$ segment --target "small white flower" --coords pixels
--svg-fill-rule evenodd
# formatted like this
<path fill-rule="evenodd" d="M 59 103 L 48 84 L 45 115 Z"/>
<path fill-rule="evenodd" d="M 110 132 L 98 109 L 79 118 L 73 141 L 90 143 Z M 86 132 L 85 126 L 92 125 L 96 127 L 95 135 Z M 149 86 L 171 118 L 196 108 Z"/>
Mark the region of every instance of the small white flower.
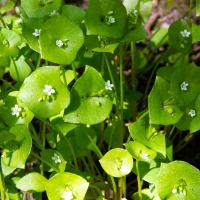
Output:
<path fill-rule="evenodd" d="M 109 16 L 108 21 L 110 24 L 115 23 L 115 18 L 111 16 Z"/>
<path fill-rule="evenodd" d="M 149 155 L 147 153 L 143 153 L 142 156 L 142 157 L 144 160 L 148 160 Z"/>
<path fill-rule="evenodd" d="M 51 85 L 45 85 L 45 89 L 42 91 L 45 93 L 49 96 L 51 96 L 54 92 L 55 94 L 55 91 L 52 87 Z"/>
<path fill-rule="evenodd" d="M 15 104 L 15 106 L 11 108 L 12 114 L 12 115 L 16 115 L 17 118 L 19 116 L 22 109 L 22 108 L 19 107 L 18 104 Z"/>
<path fill-rule="evenodd" d="M 14 24 L 16 25 L 20 25 L 18 24 L 22 23 L 22 19 L 20 18 L 16 20 Z"/>
<path fill-rule="evenodd" d="M 34 35 L 36 37 L 38 37 L 40 34 L 41 29 L 35 29 L 33 33 L 31 34 Z"/>
<path fill-rule="evenodd" d="M 176 194 L 177 193 L 177 189 L 175 187 L 172 191 L 173 194 Z"/>
<path fill-rule="evenodd" d="M 128 200 L 124 197 L 122 198 L 120 199 L 122 200 Z"/>
<path fill-rule="evenodd" d="M 135 8 L 133 12 L 136 17 L 138 13 L 138 12 Z"/>
<path fill-rule="evenodd" d="M 65 191 L 62 195 L 61 197 L 66 200 L 72 200 L 73 198 L 73 193 L 70 191 Z"/>
<path fill-rule="evenodd" d="M 60 47 L 64 45 L 62 41 L 63 40 L 56 40 L 56 44 L 59 48 Z"/>
<path fill-rule="evenodd" d="M 185 29 L 185 30 L 180 32 L 183 37 L 189 37 L 190 33 L 190 32 Z"/>
<path fill-rule="evenodd" d="M 55 16 L 57 13 L 57 11 L 55 10 L 53 10 L 50 15 L 51 16 Z"/>
<path fill-rule="evenodd" d="M 186 91 L 187 89 L 188 83 L 184 81 L 185 82 L 181 82 L 183 83 L 180 85 L 182 91 Z"/>
<path fill-rule="evenodd" d="M 55 153 L 54 152 L 54 156 L 52 157 L 52 161 L 53 159 L 55 163 L 61 163 L 61 160 L 59 156 Z"/>
<path fill-rule="evenodd" d="M 105 84 L 105 89 L 108 90 L 112 90 L 112 87 L 114 87 L 114 85 L 110 83 L 110 80 L 108 80 Z"/>
<path fill-rule="evenodd" d="M 196 114 L 195 110 L 191 109 L 190 108 L 189 115 L 192 117 L 196 116 Z"/>

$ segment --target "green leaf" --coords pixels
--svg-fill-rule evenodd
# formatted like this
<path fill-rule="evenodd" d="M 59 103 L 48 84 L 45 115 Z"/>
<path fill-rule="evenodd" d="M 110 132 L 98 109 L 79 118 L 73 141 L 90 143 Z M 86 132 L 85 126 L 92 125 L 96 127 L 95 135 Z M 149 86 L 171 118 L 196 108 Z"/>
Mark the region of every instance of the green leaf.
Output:
<path fill-rule="evenodd" d="M 162 159 L 166 157 L 166 148 L 165 139 L 165 135 L 161 134 L 157 129 L 157 127 L 153 125 L 149 125 L 149 120 L 145 118 L 144 119 L 136 121 L 128 126 L 131 137 L 136 141 L 156 151 L 157 153 L 157 158 L 161 158 Z"/>
<path fill-rule="evenodd" d="M 168 34 L 168 28 L 160 28 L 156 30 L 155 31 L 155 32 L 151 38 L 149 43 L 148 46 L 154 46 L 158 48 L 161 46 L 165 45 L 168 41 L 168 37 L 167 32 Z"/>
<path fill-rule="evenodd" d="M 63 15 L 69 19 L 77 24 L 79 24 L 84 20 L 85 16 L 85 11 L 82 9 L 78 7 L 71 5 L 65 5 L 63 6 L 62 7 L 62 15 Z"/>
<path fill-rule="evenodd" d="M 157 176 L 156 187 L 158 194 L 161 199 L 176 200 L 185 200 L 198 199 L 196 198 L 200 196 L 200 173 L 198 169 L 191 165 L 185 162 L 181 161 L 174 161 L 174 162 L 167 164 L 162 164 L 159 172 Z"/>
<path fill-rule="evenodd" d="M 156 75 L 166 80 L 171 81 L 171 78 L 175 69 L 174 67 L 170 67 L 166 66 L 167 67 L 162 67 L 157 70 Z"/>
<path fill-rule="evenodd" d="M 29 18 L 24 20 L 23 25 L 22 33 L 26 41 L 30 47 L 31 48 L 35 51 L 40 52 L 39 44 L 38 40 L 39 42 L 39 34 L 41 33 L 39 33 L 41 29 L 43 24 L 44 24 L 44 19 L 38 18 L 33 18 L 29 19 Z M 37 35 L 32 35 L 36 33 L 37 33 L 38 30 L 38 37 Z"/>
<path fill-rule="evenodd" d="M 171 79 L 170 89 L 169 92 L 178 103 L 182 106 L 187 106 L 189 105 L 196 99 L 200 92 L 200 88 L 196 86 L 199 84 L 200 80 L 200 71 L 198 67 L 195 64 L 191 63 L 193 64 L 188 64 L 181 66 L 177 67 L 174 72 Z M 184 87 L 185 84 L 189 84 L 188 85 Z"/>
<path fill-rule="evenodd" d="M 112 0 L 91 0 L 86 11 L 85 21 L 87 29 L 88 35 L 96 35 L 108 37 L 118 39 L 116 38 L 121 38 L 122 34 L 123 34 L 126 23 L 126 19 L 127 20 L 125 7 L 123 5 L 120 1 Z M 108 18 L 111 17 L 115 19 L 113 23 L 108 24 L 106 23 L 106 19 Z"/>
<path fill-rule="evenodd" d="M 126 175 L 130 173 L 132 169 L 133 165 L 133 159 L 129 152 L 127 150 L 119 148 L 115 148 L 107 152 L 99 161 L 102 167 L 106 173 L 114 177 L 121 177 Z"/>
<path fill-rule="evenodd" d="M 12 126 L 16 124 L 26 124 L 30 122 L 33 118 L 34 116 L 32 112 L 31 112 L 17 99 L 18 91 L 14 91 L 14 92 L 9 93 L 7 97 L 6 96 L 5 104 L 0 114 L 0 115 L 3 120 L 8 126 Z M 17 113 L 19 113 L 18 117 L 15 112 L 12 111 L 15 110 L 16 105 L 18 105 L 18 108 L 22 109 Z"/>
<path fill-rule="evenodd" d="M 47 180 L 45 177 L 38 173 L 34 172 L 33 172 L 31 173 L 30 173 L 21 178 L 17 183 L 16 187 L 21 190 L 29 193 L 29 192 L 33 193 L 34 192 L 43 192 L 45 189 L 45 184 Z"/>
<path fill-rule="evenodd" d="M 170 25 L 168 32 L 169 40 L 169 44 L 181 52 L 185 54 L 187 54 L 189 51 L 191 47 L 192 43 L 192 39 L 190 28 L 188 25 L 188 23 L 182 19 L 179 19 Z M 182 36 L 181 32 L 185 31 L 190 32 L 190 34 L 187 36 Z"/>
<path fill-rule="evenodd" d="M 24 81 L 24 79 L 30 75 L 31 71 L 31 70 L 30 66 L 26 63 L 25 58 L 24 56 L 20 56 L 20 58 L 19 59 L 14 61 L 14 63 L 11 59 L 10 68 L 10 74 L 13 79 L 17 81 Z"/>
<path fill-rule="evenodd" d="M 200 41 L 200 26 L 193 23 L 192 24 L 192 43 L 194 43 L 198 41 Z"/>
<path fill-rule="evenodd" d="M 5 177 L 11 174 L 12 172 L 13 174 L 13 171 L 17 168 L 15 167 L 11 167 L 6 165 L 3 160 L 3 157 L 1 157 L 1 164 L 2 172 Z"/>
<path fill-rule="evenodd" d="M 15 32 L 5 28 L 1 28 L 0 31 L 0 56 L 16 56 L 19 52 L 18 46 L 21 44 L 21 37 L 16 33 Z"/>
<path fill-rule="evenodd" d="M 148 148 L 142 144 L 138 142 L 134 141 L 129 141 L 131 142 L 125 143 L 126 150 L 127 149 L 132 156 L 136 159 L 140 161 L 147 162 L 149 162 L 153 160 L 157 155 L 156 151 L 152 150 Z"/>
<path fill-rule="evenodd" d="M 52 166 L 52 169 L 50 171 L 54 170 L 55 169 L 56 169 L 61 172 L 64 172 L 65 171 L 66 161 L 65 161 L 60 153 L 54 150 L 50 149 L 46 149 L 40 153 L 43 160 L 51 166 Z"/>
<path fill-rule="evenodd" d="M 29 77 L 26 78 L 26 79 L 22 86 L 21 86 L 18 97 L 21 102 L 26 106 L 38 117 L 44 118 L 48 118 L 54 116 L 58 114 L 69 105 L 70 97 L 69 91 L 68 90 L 66 86 L 60 79 L 60 69 L 59 67 L 51 66 L 47 66 L 36 69 Z M 46 85 L 51 86 L 54 91 L 55 89 L 55 92 L 49 96 L 44 91 Z"/>
<path fill-rule="evenodd" d="M 196 0 L 196 13 L 197 11 L 196 16 L 200 16 L 200 0 Z"/>
<path fill-rule="evenodd" d="M 79 176 L 78 175 L 66 172 L 61 173 L 57 174 L 50 179 L 46 184 L 46 189 L 47 195 L 49 200 L 56 200 L 61 199 L 62 195 L 71 193 L 74 198 L 75 199 L 80 200 L 84 199 L 84 197 L 88 188 L 89 184 L 86 180 Z"/>
<path fill-rule="evenodd" d="M 64 120 L 66 122 L 76 123 L 89 124 L 95 124 L 100 122 L 104 120 L 108 117 L 110 112 L 112 108 L 112 102 L 110 96 L 106 90 L 105 92 L 105 82 L 102 78 L 100 74 L 93 68 L 88 66 L 87 65 L 84 73 L 76 82 L 73 86 L 71 92 L 71 103 L 67 109 L 65 109 Z"/>
<path fill-rule="evenodd" d="M 91 128 L 88 128 L 84 126 L 78 126 L 75 130 L 75 139 L 78 146 L 83 149 L 86 149 L 95 151 L 94 143 L 95 145 L 97 141 L 97 134 L 95 130 Z M 91 140 L 89 139 L 90 137 L 91 139 Z M 93 143 L 91 141 L 92 139 Z"/>
<path fill-rule="evenodd" d="M 78 51 L 81 47 L 83 44 L 84 40 L 84 36 L 82 30 L 73 22 L 67 18 L 61 15 L 56 15 L 56 16 L 47 21 L 43 26 L 40 33 L 39 40 L 40 45 L 42 58 L 43 58 L 52 62 L 60 64 L 69 64 L 75 60 Z M 61 46 L 57 45 L 56 43 L 60 43 L 63 45 Z"/>
<path fill-rule="evenodd" d="M 5 130 L 4 130 L 0 132 L 0 144 L 2 144 L 8 142 L 9 140 L 13 140 L 17 137 L 15 135 Z"/>
<path fill-rule="evenodd" d="M 4 164 L 11 167 L 20 168 L 25 168 L 25 163 L 27 158 L 28 158 L 31 148 L 32 144 L 32 140 L 27 125 L 23 125 L 22 124 L 18 125 L 12 126 L 9 132 L 14 134 L 16 137 L 16 139 L 15 140 L 11 140 L 6 143 L 4 147 L 2 155 Z"/>
<path fill-rule="evenodd" d="M 159 197 L 154 198 L 156 197 L 152 194 L 150 189 L 143 189 L 142 191 L 141 189 L 142 199 L 143 200 L 150 200 L 154 199 L 157 200 L 161 200 L 157 198 Z M 132 199 L 136 200 L 140 200 L 141 199 L 140 196 L 138 192 L 137 192 L 132 195 Z"/>
<path fill-rule="evenodd" d="M 163 124 L 161 125 L 173 124 L 177 123 L 179 119 L 183 116 L 183 112 L 181 111 L 179 106 L 177 102 L 179 102 L 172 94 L 172 96 L 168 93 L 169 87 L 169 82 L 159 77 L 156 77 L 156 81 L 149 95 L 148 101 L 149 107 L 150 122 L 153 124 Z"/>
<path fill-rule="evenodd" d="M 90 50 L 92 50 L 98 52 L 107 52 L 114 53 L 115 50 L 119 44 L 119 40 L 114 39 L 101 36 L 91 35 L 87 35 L 86 34 L 85 39 L 84 45 Z"/>
<path fill-rule="evenodd" d="M 32 0 L 26 1 L 28 0 L 22 0 L 21 3 L 22 8 L 24 9 L 27 14 L 29 18 L 42 18 L 46 15 L 50 15 L 54 10 L 58 11 L 59 10 L 62 3 L 62 0 Z"/>

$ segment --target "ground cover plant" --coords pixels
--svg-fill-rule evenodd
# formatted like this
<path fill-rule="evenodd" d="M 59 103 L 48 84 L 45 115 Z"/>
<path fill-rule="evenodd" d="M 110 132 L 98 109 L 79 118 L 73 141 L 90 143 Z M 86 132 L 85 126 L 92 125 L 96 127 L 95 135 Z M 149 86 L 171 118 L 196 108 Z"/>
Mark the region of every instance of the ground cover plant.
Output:
<path fill-rule="evenodd" d="M 200 124 L 200 69 L 191 59 L 193 48 L 200 40 L 200 26 L 192 21 L 192 11 L 196 11 L 196 16 L 200 15 L 200 1 L 190 0 L 189 7 L 182 17 L 170 24 L 169 28 L 157 28 L 149 38 L 144 27 L 152 11 L 152 0 L 124 0 L 123 3 L 117 0 L 90 0 L 86 10 L 76 6 L 67 4 L 61 0 L 1 0 L 0 21 L 0 77 L 1 81 L 0 102 L 0 147 L 1 151 L 0 190 L 2 200 L 40 199 L 59 200 L 124 200 L 128 199 L 141 200 L 162 200 L 166 199 L 175 200 L 200 200 L 200 192 L 199 151 L 193 144 L 198 143 Z M 186 155 L 181 157 L 178 152 L 187 147 Z M 196 137 L 196 141 L 189 142 Z"/>

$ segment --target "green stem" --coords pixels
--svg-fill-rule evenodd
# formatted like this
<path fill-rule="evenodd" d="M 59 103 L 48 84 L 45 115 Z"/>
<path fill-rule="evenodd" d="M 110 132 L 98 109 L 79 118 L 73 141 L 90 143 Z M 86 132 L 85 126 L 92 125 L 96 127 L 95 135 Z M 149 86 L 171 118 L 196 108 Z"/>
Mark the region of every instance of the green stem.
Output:
<path fill-rule="evenodd" d="M 193 5 L 193 0 L 190 0 L 190 4 L 188 14 L 188 23 L 191 28 L 191 17 L 193 7 L 192 9 L 193 6 L 192 3 Z"/>
<path fill-rule="evenodd" d="M 14 66 L 16 73 L 18 81 L 20 81 L 20 79 L 19 75 L 15 61 L 13 57 L 11 55 L 11 59 L 14 65 Z"/>
<path fill-rule="evenodd" d="M 175 128 L 175 127 L 174 125 L 171 129 L 170 133 L 169 134 L 169 138 L 170 138 Z"/>
<path fill-rule="evenodd" d="M 117 193 L 117 189 L 116 184 L 114 178 L 115 177 L 110 176 L 111 182 L 113 187 L 114 199 L 114 200 L 118 200 L 117 195 L 118 197 Z"/>
<path fill-rule="evenodd" d="M 65 66 L 61 65 L 63 77 L 65 85 L 67 86 L 67 82 L 65 72 L 64 67 Z"/>
<path fill-rule="evenodd" d="M 31 155 L 32 155 L 38 159 L 39 160 L 45 163 L 50 167 L 54 169 L 54 172 L 55 170 L 58 174 L 59 173 L 61 172 L 48 162 L 46 161 L 42 158 L 33 152 L 31 150 Z"/>
<path fill-rule="evenodd" d="M 119 137 L 118 136 L 118 141 L 119 147 L 122 147 L 123 145 L 123 141 L 122 134 L 124 130 L 123 115 L 123 100 L 124 96 L 123 85 L 123 52 L 122 54 L 123 47 L 123 43 L 121 43 L 120 46 L 120 52 L 119 56 L 120 62 L 120 112 L 121 110 L 120 115 L 120 131 L 118 135 Z"/>
<path fill-rule="evenodd" d="M 72 146 L 67 137 L 64 136 L 62 132 L 53 125 L 44 119 L 38 118 L 37 116 L 38 119 L 46 124 L 56 131 L 63 140 L 64 138 L 64 142 L 65 140 L 69 146 L 70 150 L 71 150 L 75 165 L 77 169 L 79 169 L 76 157 L 75 152 Z"/>
<path fill-rule="evenodd" d="M 76 82 L 77 80 L 77 76 L 75 66 L 73 62 L 72 63 L 72 67 L 75 79 Z"/>
<path fill-rule="evenodd" d="M 0 10 L 0 21 L 1 21 L 4 28 L 8 28 L 7 27 L 6 23 L 5 23 L 1 13 L 1 8 Z"/>
<path fill-rule="evenodd" d="M 141 182 L 139 173 L 138 160 L 136 160 L 136 167 L 137 175 L 138 189 L 139 199 L 142 200 L 142 196 L 141 187 Z"/>
<path fill-rule="evenodd" d="M 4 186 L 2 178 L 1 169 L 0 171 L 0 181 L 1 195 L 1 199 L 4 200 Z"/>
<path fill-rule="evenodd" d="M 40 66 L 41 60 L 41 54 L 39 54 L 37 64 L 36 68 L 37 70 Z"/>
<path fill-rule="evenodd" d="M 98 195 L 102 195 L 101 190 L 97 187 L 95 185 L 91 185 L 90 183 L 89 187 L 93 188 L 100 194 Z"/>

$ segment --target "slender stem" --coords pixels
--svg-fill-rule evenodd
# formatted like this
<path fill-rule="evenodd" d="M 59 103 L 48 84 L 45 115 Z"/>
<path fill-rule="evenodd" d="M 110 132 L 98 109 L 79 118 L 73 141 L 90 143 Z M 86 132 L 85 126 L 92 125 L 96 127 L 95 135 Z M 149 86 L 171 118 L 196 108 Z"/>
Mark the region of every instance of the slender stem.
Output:
<path fill-rule="evenodd" d="M 40 66 L 41 60 L 41 54 L 39 54 L 37 64 L 36 68 L 37 70 Z"/>
<path fill-rule="evenodd" d="M 13 86 L 10 84 L 12 83 L 9 83 L 5 80 L 2 78 L 0 80 L 6 84 L 9 84 L 10 88 L 12 88 L 15 92 L 17 89 Z"/>
<path fill-rule="evenodd" d="M 11 56 L 11 59 L 14 65 L 14 66 L 16 73 L 18 81 L 20 81 L 20 79 L 18 71 L 14 58 Z"/>
<path fill-rule="evenodd" d="M 72 67 L 75 79 L 76 82 L 77 80 L 77 76 L 75 66 L 73 62 L 72 63 Z"/>
<path fill-rule="evenodd" d="M 75 152 L 72 146 L 67 137 L 64 136 L 62 132 L 53 125 L 44 119 L 42 119 L 38 117 L 37 117 L 39 120 L 45 123 L 52 128 L 57 132 L 58 132 L 59 136 L 65 140 L 69 146 L 70 150 L 71 150 L 75 165 L 77 169 L 79 169 L 76 157 Z"/>
<path fill-rule="evenodd" d="M 61 65 L 63 77 L 65 85 L 67 86 L 67 82 L 65 72 L 64 67 L 65 66 Z"/>
<path fill-rule="evenodd" d="M 1 195 L 1 199 L 4 200 L 4 186 L 2 178 L 1 169 L 0 171 L 0 181 Z"/>
<path fill-rule="evenodd" d="M 117 193 L 117 189 L 116 184 L 114 178 L 115 177 L 110 176 L 111 182 L 113 187 L 114 199 L 114 200 L 118 200 L 117 197 L 118 196 Z"/>
<path fill-rule="evenodd" d="M 191 17 L 192 11 L 193 7 L 192 9 L 193 4 L 192 6 L 193 2 L 193 0 L 190 0 L 190 4 L 188 14 L 188 23 L 191 28 Z"/>
<path fill-rule="evenodd" d="M 138 160 L 136 160 L 136 167 L 137 175 L 138 189 L 139 199 L 142 200 L 142 196 L 141 187 L 141 182 L 139 173 Z"/>
<path fill-rule="evenodd" d="M 89 187 L 94 188 L 99 194 L 100 196 L 102 194 L 100 189 L 94 185 L 91 185 L 90 183 Z"/>
<path fill-rule="evenodd" d="M 169 134 L 169 138 L 170 138 L 175 128 L 175 127 L 174 125 L 171 129 L 170 133 Z"/>
<path fill-rule="evenodd" d="M 1 8 L 0 10 L 0 21 L 1 21 L 4 28 L 8 28 L 7 27 L 6 23 L 5 23 L 1 13 Z"/>
<path fill-rule="evenodd" d="M 120 62 L 120 112 L 121 110 L 120 115 L 120 131 L 118 135 L 119 137 L 118 136 L 118 141 L 119 147 L 122 147 L 123 145 L 123 141 L 122 134 L 124 130 L 123 114 L 123 100 L 124 96 L 123 85 L 123 52 L 122 54 L 123 47 L 123 43 L 121 43 L 120 46 L 120 52 L 119 56 Z"/>

